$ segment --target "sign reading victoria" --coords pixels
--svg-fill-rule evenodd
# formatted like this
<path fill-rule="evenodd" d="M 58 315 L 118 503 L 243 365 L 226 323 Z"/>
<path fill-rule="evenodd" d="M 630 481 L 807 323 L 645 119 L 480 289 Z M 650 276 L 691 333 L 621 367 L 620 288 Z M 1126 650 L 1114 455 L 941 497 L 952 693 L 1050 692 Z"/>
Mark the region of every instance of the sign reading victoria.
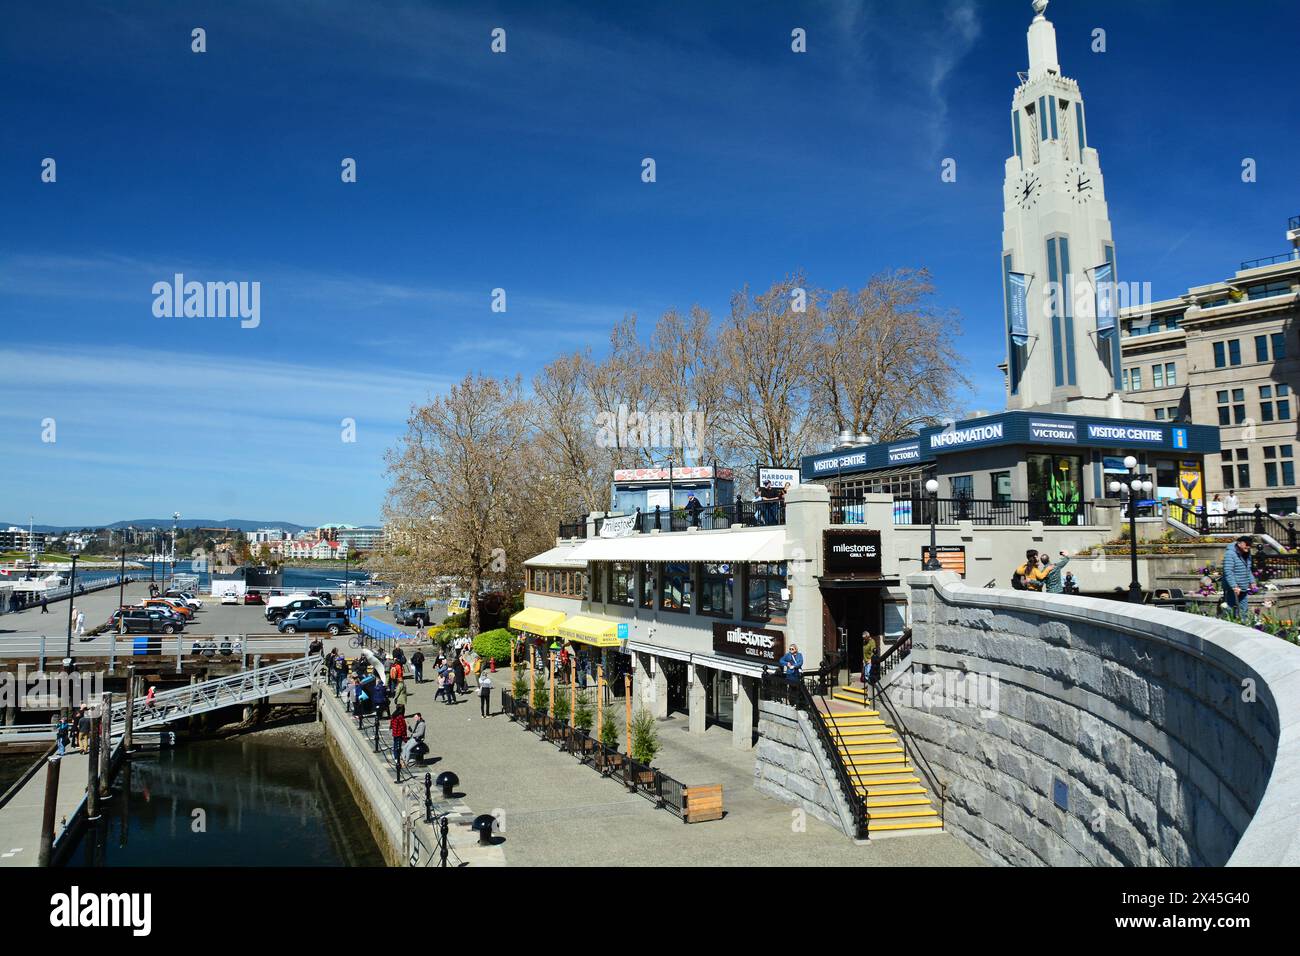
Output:
<path fill-rule="evenodd" d="M 728 656 L 741 657 L 760 663 L 776 664 L 785 653 L 785 634 L 780 631 L 724 622 L 713 622 L 713 646 L 715 653 Z"/>
<path fill-rule="evenodd" d="M 843 530 L 836 529 L 824 531 L 823 571 L 827 574 L 857 574 L 879 576 L 882 568 L 881 557 L 881 532 L 877 530 Z"/>

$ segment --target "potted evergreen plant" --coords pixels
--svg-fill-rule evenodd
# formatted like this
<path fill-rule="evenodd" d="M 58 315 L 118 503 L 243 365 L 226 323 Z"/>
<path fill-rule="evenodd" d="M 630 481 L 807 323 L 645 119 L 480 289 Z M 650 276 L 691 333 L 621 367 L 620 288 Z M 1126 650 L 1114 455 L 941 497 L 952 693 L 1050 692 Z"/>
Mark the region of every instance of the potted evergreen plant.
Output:
<path fill-rule="evenodd" d="M 632 759 L 648 768 L 660 749 L 660 744 L 654 719 L 650 712 L 641 708 L 633 715 L 631 727 L 631 755 Z M 637 782 L 647 784 L 653 782 L 653 773 L 648 769 L 639 772 Z"/>

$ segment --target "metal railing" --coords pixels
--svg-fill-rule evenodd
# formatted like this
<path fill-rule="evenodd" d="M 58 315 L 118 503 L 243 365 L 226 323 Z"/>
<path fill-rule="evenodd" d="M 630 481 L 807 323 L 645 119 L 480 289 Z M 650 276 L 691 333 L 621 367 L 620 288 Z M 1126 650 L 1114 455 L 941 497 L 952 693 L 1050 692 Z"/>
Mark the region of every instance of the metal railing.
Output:
<path fill-rule="evenodd" d="M 246 667 L 249 656 L 307 654 L 313 639 L 327 635 L 301 634 L 288 637 L 249 635 L 148 634 L 144 633 L 120 635 L 114 630 L 93 638 L 72 638 L 71 647 L 73 661 L 105 661 L 111 670 L 120 662 L 143 656 L 164 657 L 176 660 L 176 672 L 180 672 L 185 661 L 201 660 L 236 663 Z M 34 658 L 41 670 L 52 661 L 56 663 L 64 658 L 68 645 L 66 635 L 65 636 L 13 637 L 0 641 L 0 658 L 9 659 Z"/>
<path fill-rule="evenodd" d="M 877 682 L 870 685 L 870 698 L 873 706 L 882 703 L 889 714 L 904 750 L 904 760 L 911 762 L 913 767 L 919 768 L 933 792 L 938 795 L 940 803 L 939 813 L 941 827 L 945 820 L 946 787 L 936 774 L 892 703 L 884 686 Z"/>
<path fill-rule="evenodd" d="M 736 526 L 776 526 L 785 524 L 785 506 L 783 500 L 776 499 L 768 501 L 748 502 L 738 499 L 731 503 L 704 507 L 693 514 L 681 507 L 666 509 L 656 505 L 653 511 L 645 512 L 637 511 L 635 524 L 640 533 L 649 533 L 653 531 L 680 532 L 696 528 L 703 530 L 720 530 Z"/>
<path fill-rule="evenodd" d="M 1239 272 L 1283 262 L 1300 260 L 1300 252 L 1294 251 L 1269 257 L 1264 257 L 1252 260 L 1242 261 Z M 1292 230 L 1297 227 L 1291 226 Z"/>
<path fill-rule="evenodd" d="M 1066 503 L 1041 500 L 981 499 L 961 497 L 950 498 L 908 497 L 895 497 L 893 505 L 893 523 L 897 526 L 921 526 L 930 524 L 951 525 L 964 521 L 979 525 L 1020 525 L 1039 520 L 1049 527 L 1064 526 L 1091 526 L 1095 524 L 1095 510 L 1091 500 Z M 849 503 L 841 501 L 840 512 L 844 520 L 837 522 L 834 500 L 832 506 L 832 523 L 860 524 L 862 519 L 853 520 L 860 512 L 855 512 Z"/>
<path fill-rule="evenodd" d="M 875 672 L 876 680 L 880 680 L 909 656 L 912 643 L 912 632 L 908 630 L 877 659 Z"/>
<path fill-rule="evenodd" d="M 559 523 L 558 534 L 559 538 L 574 539 L 585 539 L 587 536 L 587 529 L 588 515 L 584 515 L 580 517 L 570 521 Z"/>
<path fill-rule="evenodd" d="M 1300 542 L 1294 519 L 1284 519 L 1264 511 L 1258 503 L 1252 511 L 1239 511 L 1233 514 L 1212 514 L 1207 512 L 1204 506 L 1180 499 L 1172 499 L 1165 502 L 1166 513 L 1168 517 L 1204 535 L 1213 534 L 1238 534 L 1267 535 L 1289 550 L 1294 550 Z"/>
<path fill-rule="evenodd" d="M 815 690 L 823 697 L 825 684 L 807 676 L 800 680 L 789 680 L 778 674 L 765 673 L 760 681 L 760 698 L 790 706 L 807 714 L 827 755 L 853 818 L 854 838 L 862 840 L 869 839 L 869 824 L 870 818 L 865 784 L 860 793 L 856 781 L 850 776 L 846 760 L 847 748 L 837 728 L 832 729 L 813 699 Z"/>

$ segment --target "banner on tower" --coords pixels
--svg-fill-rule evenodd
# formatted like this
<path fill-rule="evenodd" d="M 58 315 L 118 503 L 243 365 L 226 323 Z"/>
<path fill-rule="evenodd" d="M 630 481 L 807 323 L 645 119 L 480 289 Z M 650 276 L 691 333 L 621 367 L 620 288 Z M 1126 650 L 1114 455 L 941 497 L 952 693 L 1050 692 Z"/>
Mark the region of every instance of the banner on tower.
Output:
<path fill-rule="evenodd" d="M 1100 338 L 1107 338 L 1114 331 L 1116 318 L 1115 300 L 1116 301 L 1113 264 L 1107 263 L 1093 269 L 1096 292 L 1096 307 L 1097 329 Z"/>
<path fill-rule="evenodd" d="M 1027 291 L 1030 278 L 1028 274 L 1007 272 L 1008 285 L 1010 330 L 1013 343 L 1018 347 L 1027 346 L 1029 339 L 1027 316 Z"/>

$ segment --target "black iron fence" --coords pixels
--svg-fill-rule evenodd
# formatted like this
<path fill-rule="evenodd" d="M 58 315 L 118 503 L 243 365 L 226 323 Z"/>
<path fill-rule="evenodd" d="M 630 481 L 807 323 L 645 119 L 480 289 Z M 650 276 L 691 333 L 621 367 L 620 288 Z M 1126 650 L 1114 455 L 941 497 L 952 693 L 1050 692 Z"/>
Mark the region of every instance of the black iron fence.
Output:
<path fill-rule="evenodd" d="M 1091 526 L 1095 524 L 1095 510 L 1092 501 L 1069 501 L 955 498 L 936 498 L 924 496 L 896 497 L 893 502 L 893 524 L 898 526 L 939 524 L 950 525 L 965 521 L 979 525 L 1018 525 L 1040 520 L 1048 526 Z M 839 496 L 831 498 L 831 524 L 862 524 L 867 520 L 864 499 L 850 496 Z"/>
<path fill-rule="evenodd" d="M 660 808 L 667 809 L 685 821 L 687 790 L 684 784 L 655 768 L 637 761 L 614 746 L 606 744 L 586 730 L 574 727 L 548 714 L 545 709 L 535 708 L 509 691 L 502 691 L 501 712 L 515 722 L 519 722 L 561 750 L 577 757 L 580 763 L 590 766 L 604 777 L 617 777 L 630 791 L 640 793 Z"/>
<path fill-rule="evenodd" d="M 779 499 L 764 501 L 746 501 L 738 498 L 732 502 L 691 509 L 683 507 L 666 508 L 658 505 L 651 511 L 637 510 L 632 516 L 635 533 L 666 532 L 681 532 L 696 528 L 703 530 L 720 530 L 741 525 L 748 527 L 784 525 L 786 518 L 784 501 Z M 559 524 L 559 536 L 566 538 L 587 538 L 587 516 Z M 629 517 L 626 515 L 612 515 L 595 519 L 594 532 L 598 537 L 606 518 Z"/>
<path fill-rule="evenodd" d="M 582 539 L 587 537 L 588 517 L 586 514 L 576 519 L 569 521 L 559 523 L 558 536 L 561 538 L 578 538 Z"/>

